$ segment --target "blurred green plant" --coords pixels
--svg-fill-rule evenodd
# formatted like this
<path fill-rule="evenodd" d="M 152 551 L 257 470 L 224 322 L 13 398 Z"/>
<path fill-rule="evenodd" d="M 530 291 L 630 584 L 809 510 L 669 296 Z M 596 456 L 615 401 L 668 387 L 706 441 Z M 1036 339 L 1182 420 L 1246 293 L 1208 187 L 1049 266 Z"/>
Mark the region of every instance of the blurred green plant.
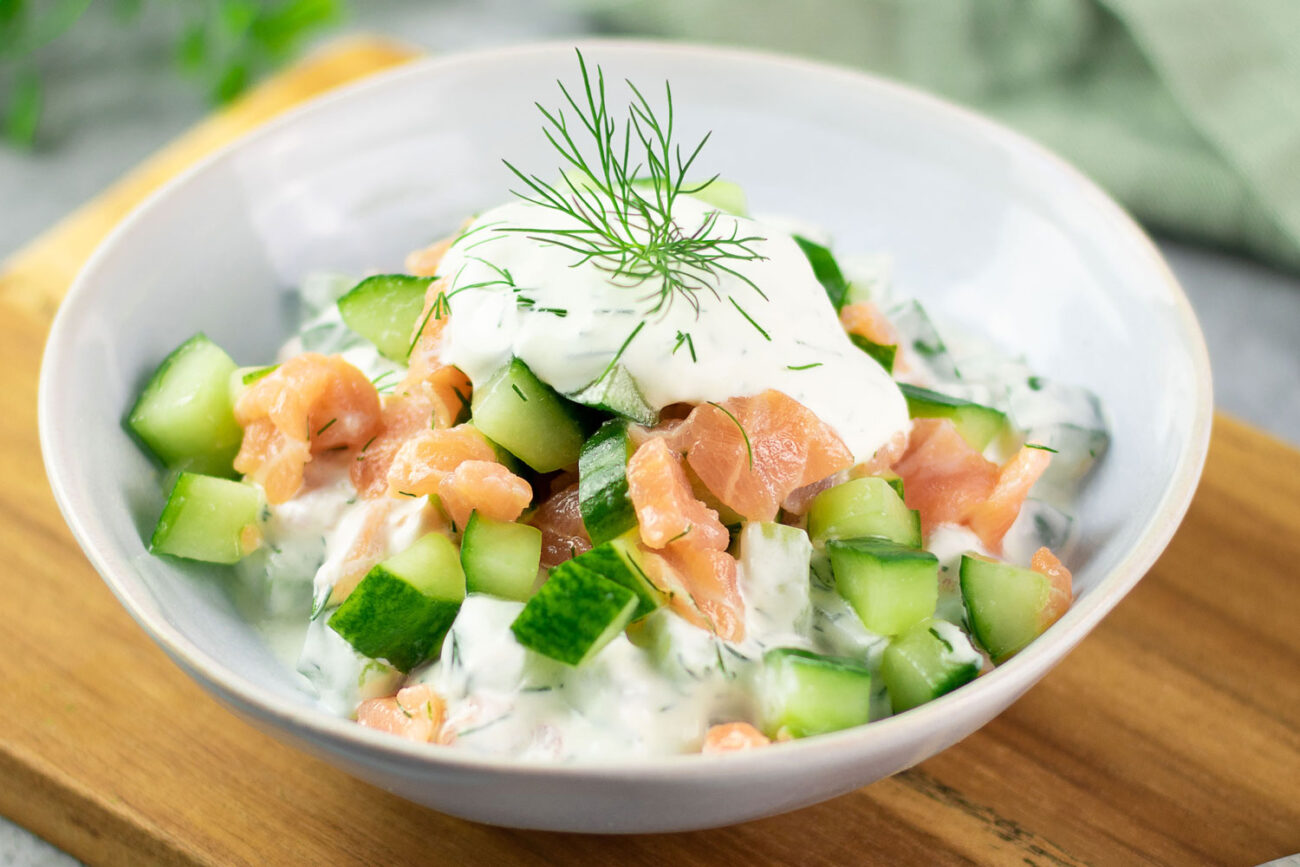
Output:
<path fill-rule="evenodd" d="M 146 15 L 156 17 L 172 44 L 178 71 L 201 87 L 215 104 L 233 99 L 260 75 L 288 59 L 308 34 L 343 17 L 347 0 L 112 0 L 111 26 L 128 29 Z M 31 148 L 37 140 L 46 97 L 38 64 L 41 50 L 60 39 L 90 8 L 93 0 L 0 0 L 0 132 L 14 147 Z"/>

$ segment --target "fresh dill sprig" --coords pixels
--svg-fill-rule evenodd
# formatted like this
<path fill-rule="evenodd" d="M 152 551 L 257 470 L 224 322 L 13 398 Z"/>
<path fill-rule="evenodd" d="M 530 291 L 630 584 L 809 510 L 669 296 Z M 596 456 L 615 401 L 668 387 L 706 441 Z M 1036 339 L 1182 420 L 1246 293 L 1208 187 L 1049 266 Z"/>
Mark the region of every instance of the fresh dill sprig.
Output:
<path fill-rule="evenodd" d="M 709 210 L 696 227 L 684 226 L 674 218 L 674 207 L 679 195 L 696 193 L 718 177 L 690 187 L 684 180 L 711 134 L 706 134 L 688 155 L 674 139 L 674 113 L 671 86 L 665 81 L 666 112 L 661 116 L 637 87 L 628 81 L 633 96 L 627 118 L 620 124 L 610 113 L 602 67 L 596 66 L 594 83 L 581 52 L 577 52 L 583 87 L 577 99 L 561 81 L 557 83 L 578 124 L 571 126 L 565 107 L 553 111 L 536 104 L 546 122 L 543 132 L 567 165 L 558 187 L 505 161 L 505 165 L 527 188 L 513 193 L 521 199 L 565 216 L 570 227 L 501 227 L 497 231 L 522 233 L 537 241 L 568 249 L 578 256 L 572 267 L 591 262 L 608 271 L 616 282 L 629 288 L 649 284 L 650 313 L 665 311 L 680 297 L 699 312 L 701 292 L 718 297 L 717 285 L 721 274 L 731 274 L 766 299 L 757 285 L 734 267 L 740 262 L 764 259 L 752 246 L 764 238 L 753 235 L 742 236 L 737 223 L 728 234 L 719 226 L 719 210 Z"/>

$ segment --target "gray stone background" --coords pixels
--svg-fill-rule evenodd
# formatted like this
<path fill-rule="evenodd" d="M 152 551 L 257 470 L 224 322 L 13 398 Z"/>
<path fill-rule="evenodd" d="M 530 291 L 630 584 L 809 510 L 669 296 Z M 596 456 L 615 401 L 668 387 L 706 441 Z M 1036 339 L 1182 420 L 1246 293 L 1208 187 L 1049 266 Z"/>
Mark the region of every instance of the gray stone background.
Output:
<path fill-rule="evenodd" d="M 60 50 L 43 65 L 49 97 L 41 148 L 29 155 L 0 147 L 0 258 L 8 255 L 204 115 L 208 108 L 195 86 L 175 75 L 167 39 L 146 19 L 130 31 L 102 26 L 105 11 L 95 8 L 59 43 Z M 1157 239 L 1197 311 L 1211 351 L 1217 406 L 1300 446 L 1300 278 L 1233 255 Z M 593 32 L 598 27 L 563 0 L 354 0 L 352 16 L 341 30 L 391 34 L 435 52 Z M 76 864 L 75 860 L 0 817 L 0 867 Z"/>

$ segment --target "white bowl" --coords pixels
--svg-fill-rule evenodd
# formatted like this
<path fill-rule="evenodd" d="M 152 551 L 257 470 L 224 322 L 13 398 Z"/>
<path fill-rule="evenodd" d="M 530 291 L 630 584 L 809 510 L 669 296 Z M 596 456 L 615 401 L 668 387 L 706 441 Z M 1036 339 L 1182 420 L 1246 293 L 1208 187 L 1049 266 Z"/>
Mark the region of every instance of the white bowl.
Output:
<path fill-rule="evenodd" d="M 1152 244 L 1122 210 L 1069 166 L 1016 134 L 944 102 L 866 75 L 793 59 L 726 49 L 628 42 L 589 42 L 584 50 L 616 83 L 625 77 L 651 88 L 670 76 L 684 138 L 714 130 L 702 162 L 744 185 L 758 210 L 801 216 L 830 228 L 840 251 L 889 251 L 902 289 L 1026 356 L 1038 372 L 1095 390 L 1113 419 L 1114 444 L 1078 504 L 1082 536 L 1071 560 L 1079 595 L 1071 611 L 1025 651 L 977 682 L 918 709 L 864 727 L 745 754 L 549 765 L 491 758 L 417 745 L 363 728 L 317 709 L 209 576 L 148 555 L 143 543 L 162 504 L 157 471 L 123 429 L 120 421 L 149 372 L 180 340 L 202 329 L 244 364 L 264 362 L 292 328 L 283 294 L 309 271 L 397 268 L 405 252 L 451 230 L 468 214 L 505 199 L 511 181 L 499 158 L 544 172 L 556 164 L 531 103 L 555 103 L 554 78 L 572 81 L 576 68 L 572 45 L 542 45 L 485 51 L 416 63 L 327 96 L 242 139 L 166 186 L 118 227 L 73 285 L 50 334 L 40 385 L 41 440 L 49 477 L 64 515 L 92 563 L 137 622 L 199 683 L 251 724 L 379 786 L 449 814 L 511 826 L 572 831 L 649 832 L 717 826 L 798 808 L 843 793 L 918 763 L 975 731 L 1031 687 L 1127 593 L 1160 554 L 1187 508 L 1204 460 L 1212 416 L 1207 351 L 1188 303 Z"/>

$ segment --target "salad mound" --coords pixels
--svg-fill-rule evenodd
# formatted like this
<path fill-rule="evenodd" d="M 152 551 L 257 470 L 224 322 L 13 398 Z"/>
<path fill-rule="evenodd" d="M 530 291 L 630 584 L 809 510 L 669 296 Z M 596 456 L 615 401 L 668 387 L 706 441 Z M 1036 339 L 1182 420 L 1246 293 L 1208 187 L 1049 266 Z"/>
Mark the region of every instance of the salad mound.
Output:
<path fill-rule="evenodd" d="M 242 367 L 200 333 L 165 359 L 126 418 L 130 429 L 174 478 L 149 548 L 156 555 L 232 565 L 231 591 L 300 671 L 323 705 L 370 728 L 445 747 L 538 758 L 739 751 L 856 726 L 933 701 L 1014 656 L 1062 616 L 1072 603 L 1071 575 L 1061 560 L 1074 523 L 1063 509 L 1108 441 L 1100 408 L 1086 391 L 1049 382 L 971 337 L 946 343 L 919 303 L 895 297 L 880 260 L 840 264 L 823 236 L 749 218 L 742 190 L 718 179 L 686 183 L 702 145 L 683 150 L 674 138 L 671 89 L 660 111 L 634 87 L 626 121 L 616 121 L 600 69 L 591 74 L 579 54 L 582 84 L 543 117 L 568 171 L 552 183 L 507 164 L 524 191 L 406 259 L 406 273 L 314 278 L 301 292 L 306 322 L 270 366 Z"/>

